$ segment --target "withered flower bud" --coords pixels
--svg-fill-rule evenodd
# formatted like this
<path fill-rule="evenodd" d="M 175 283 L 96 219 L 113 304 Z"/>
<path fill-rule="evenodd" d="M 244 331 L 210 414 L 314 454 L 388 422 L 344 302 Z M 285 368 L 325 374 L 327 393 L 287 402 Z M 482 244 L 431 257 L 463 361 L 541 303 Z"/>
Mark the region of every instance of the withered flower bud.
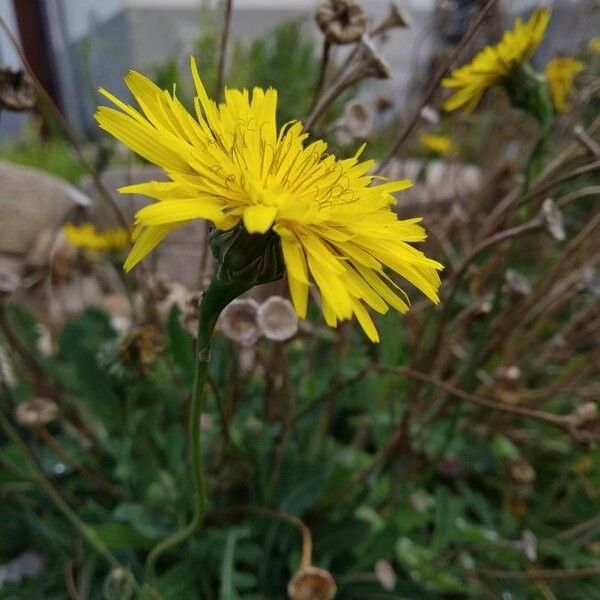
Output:
<path fill-rule="evenodd" d="M 287 589 L 290 600 L 332 600 L 337 592 L 337 588 L 334 579 L 328 571 L 312 566 L 302 568 L 294 574 L 288 585 Z"/>
<path fill-rule="evenodd" d="M 280 296 L 272 296 L 259 306 L 257 313 L 257 322 L 261 332 L 268 339 L 275 341 L 285 341 L 293 337 L 298 332 L 298 318 L 290 301 Z"/>
<path fill-rule="evenodd" d="M 259 307 L 258 303 L 254 299 L 248 298 L 243 299 L 235 299 L 223 309 L 219 319 L 219 327 L 226 337 L 244 346 L 253 346 L 260 337 L 260 331 L 257 321 L 257 314 Z"/>
<path fill-rule="evenodd" d="M 22 69 L 15 70 L 3 66 L 0 70 L 0 109 L 15 111 L 24 111 L 33 109 L 35 105 L 35 89 L 32 81 L 29 75 Z"/>
<path fill-rule="evenodd" d="M 367 17 L 360 5 L 353 0 L 326 0 L 319 8 L 316 14 L 316 22 L 328 41 L 335 44 L 347 44 L 357 42 L 365 34 L 367 26 Z"/>
<path fill-rule="evenodd" d="M 125 336 L 120 345 L 120 351 L 123 358 L 131 362 L 146 365 L 153 364 L 165 346 L 161 335 L 158 329 L 152 325 L 148 325 L 133 329 Z"/>
<path fill-rule="evenodd" d="M 58 417 L 58 405 L 52 400 L 41 397 L 21 402 L 15 409 L 15 418 L 18 424 L 24 427 L 33 429 L 44 426 Z"/>

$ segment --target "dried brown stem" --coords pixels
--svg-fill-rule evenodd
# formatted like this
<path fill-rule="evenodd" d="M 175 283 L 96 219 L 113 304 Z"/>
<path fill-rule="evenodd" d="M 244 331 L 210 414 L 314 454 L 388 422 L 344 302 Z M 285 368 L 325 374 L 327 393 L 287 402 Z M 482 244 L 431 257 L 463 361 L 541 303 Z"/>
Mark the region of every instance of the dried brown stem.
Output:
<path fill-rule="evenodd" d="M 233 6 L 233 0 L 225 0 L 225 5 L 224 18 L 219 52 L 217 78 L 215 94 L 215 98 L 217 102 L 221 101 L 223 92 L 224 84 L 227 48 L 230 35 Z"/>

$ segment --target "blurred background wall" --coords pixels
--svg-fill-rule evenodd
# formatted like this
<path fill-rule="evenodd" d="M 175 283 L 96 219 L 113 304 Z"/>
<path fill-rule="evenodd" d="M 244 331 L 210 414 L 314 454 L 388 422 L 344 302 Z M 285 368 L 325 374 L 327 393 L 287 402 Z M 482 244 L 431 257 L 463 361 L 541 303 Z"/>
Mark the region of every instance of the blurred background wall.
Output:
<path fill-rule="evenodd" d="M 202 28 L 218 27 L 222 0 L 6 0 L 0 3 L 0 13 L 14 31 L 18 31 L 30 60 L 39 64 L 56 100 L 77 130 L 92 135 L 95 131 L 91 118 L 97 100 L 96 87 L 103 86 L 121 95 L 124 91 L 122 77 L 130 67 L 145 70 L 172 58 L 184 66 Z M 404 0 L 403 4 L 411 22 L 410 29 L 392 37 L 385 46 L 384 53 L 394 72 L 393 81 L 376 84 L 387 89 L 401 105 L 411 100 L 411 83 L 418 72 L 429 72 L 433 54 L 444 44 L 434 17 L 435 8 L 477 3 L 478 0 Z M 550 54 L 562 51 L 572 53 L 578 45 L 592 36 L 598 24 L 585 17 L 585 9 L 593 0 L 501 0 L 503 21 L 528 12 L 537 4 L 552 5 L 554 12 L 546 42 L 537 58 L 543 62 Z M 318 3 L 314 0 L 234 0 L 233 33 L 243 41 L 249 41 L 263 34 L 277 24 L 290 19 L 302 19 L 307 35 L 318 35 L 312 16 Z M 0 136 L 16 135 L 26 123 L 27 117 L 3 114 L 0 120 Z M 16 67 L 20 63 L 4 35 L 0 35 L 0 64 Z M 362 3 L 375 20 L 386 15 L 389 3 L 385 0 L 368 0 Z M 320 44 L 315 43 L 315 51 L 319 52 Z M 498 22 L 498 32 L 505 25 Z"/>

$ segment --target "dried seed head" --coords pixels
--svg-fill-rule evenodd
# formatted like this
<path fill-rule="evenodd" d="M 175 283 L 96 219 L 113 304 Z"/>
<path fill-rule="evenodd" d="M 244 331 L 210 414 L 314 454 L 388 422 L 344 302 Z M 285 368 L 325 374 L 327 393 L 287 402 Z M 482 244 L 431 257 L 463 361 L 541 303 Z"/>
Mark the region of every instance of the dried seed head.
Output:
<path fill-rule="evenodd" d="M 2 297 L 9 296 L 16 292 L 19 287 L 21 282 L 20 277 L 16 274 L 9 270 L 4 268 L 0 268 L 0 298 Z"/>
<path fill-rule="evenodd" d="M 33 109 L 35 105 L 35 90 L 33 82 L 28 74 L 23 69 L 15 70 L 3 66 L 0 70 L 0 108 L 12 111 L 24 111 Z"/>
<path fill-rule="evenodd" d="M 15 418 L 18 424 L 24 427 L 31 428 L 37 428 L 43 426 L 56 419 L 58 415 L 58 405 L 52 400 L 44 398 L 37 398 L 21 402 L 15 409 Z"/>
<path fill-rule="evenodd" d="M 301 568 L 301 569 L 294 574 L 288 585 L 287 589 L 290 600 L 332 600 L 337 592 L 337 588 L 334 579 L 328 571 L 312 566 Z"/>
<path fill-rule="evenodd" d="M 564 221 L 562 212 L 558 208 L 552 198 L 547 198 L 542 205 L 541 214 L 548 231 L 557 241 L 564 241 L 566 238 L 566 234 L 564 226 Z"/>
<path fill-rule="evenodd" d="M 509 290 L 516 293 L 526 296 L 530 295 L 532 291 L 531 284 L 525 276 L 517 271 L 512 269 L 507 269 L 505 276 L 506 282 Z"/>
<path fill-rule="evenodd" d="M 536 473 L 533 467 L 525 460 L 519 460 L 511 465 L 509 473 L 511 478 L 514 481 L 519 484 L 526 485 L 532 484 L 536 477 Z"/>
<path fill-rule="evenodd" d="M 379 79 L 387 79 L 391 77 L 391 71 L 388 65 L 369 39 L 365 35 L 362 39 L 356 55 L 357 63 L 356 71 L 363 77 L 373 77 Z"/>
<path fill-rule="evenodd" d="M 122 358 L 127 361 L 144 365 L 149 365 L 156 361 L 159 355 L 164 350 L 164 342 L 160 331 L 155 327 L 150 325 L 135 328 L 128 332 L 120 344 L 120 353 Z"/>
<path fill-rule="evenodd" d="M 280 296 L 272 296 L 261 304 L 257 311 L 257 324 L 262 334 L 268 339 L 275 341 L 285 341 L 293 337 L 298 332 L 298 318 L 290 301 Z"/>
<path fill-rule="evenodd" d="M 237 299 L 231 302 L 222 312 L 219 321 L 220 328 L 226 337 L 244 346 L 251 346 L 255 344 L 260 336 L 260 330 L 257 323 L 257 314 L 259 306 L 255 300 L 249 298 L 245 299 Z"/>
<path fill-rule="evenodd" d="M 403 9 L 397 1 L 391 1 L 388 16 L 374 29 L 371 35 L 375 36 L 385 33 L 391 29 L 398 28 L 410 28 L 410 22 Z"/>
<path fill-rule="evenodd" d="M 354 101 L 347 104 L 344 109 L 343 122 L 345 127 L 353 137 L 363 139 L 367 138 L 371 133 L 373 128 L 375 117 L 374 112 L 371 106 L 365 102 L 358 101 Z"/>
<path fill-rule="evenodd" d="M 367 17 L 360 5 L 353 0 L 327 0 L 321 4 L 317 12 L 315 18 L 318 25 L 328 41 L 335 44 L 347 44 L 357 42 L 365 34 L 367 26 Z"/>
<path fill-rule="evenodd" d="M 385 560 L 378 560 L 375 565 L 375 577 L 383 588 L 388 591 L 394 590 L 396 586 L 397 576 L 391 564 Z"/>
<path fill-rule="evenodd" d="M 575 409 L 571 414 L 576 426 L 580 426 L 586 424 L 596 422 L 598 419 L 598 408 L 596 402 L 590 401 L 584 403 L 577 407 Z"/>

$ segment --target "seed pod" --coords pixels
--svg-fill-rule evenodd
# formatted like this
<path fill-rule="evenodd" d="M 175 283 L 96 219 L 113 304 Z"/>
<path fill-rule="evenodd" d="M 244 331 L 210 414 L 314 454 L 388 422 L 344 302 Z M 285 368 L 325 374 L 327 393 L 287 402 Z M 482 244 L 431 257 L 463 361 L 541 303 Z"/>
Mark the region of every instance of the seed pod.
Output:
<path fill-rule="evenodd" d="M 21 111 L 32 110 L 35 105 L 35 89 L 32 81 L 28 74 L 22 69 L 14 70 L 3 66 L 0 70 L 0 109 L 15 111 Z"/>
<path fill-rule="evenodd" d="M 288 585 L 287 589 L 290 600 L 332 600 L 337 592 L 337 588 L 334 579 L 328 571 L 312 566 L 302 568 L 294 574 Z"/>
<path fill-rule="evenodd" d="M 318 25 L 328 41 L 335 44 L 347 44 L 357 42 L 366 33 L 367 23 L 367 17 L 361 6 L 352 0 L 327 0 L 322 3 L 317 12 L 315 18 Z"/>
<path fill-rule="evenodd" d="M 222 312 L 219 321 L 219 327 L 226 337 L 244 346 L 251 346 L 255 344 L 259 338 L 261 333 L 257 321 L 258 304 L 254 299 L 246 298 L 233 300 Z"/>
<path fill-rule="evenodd" d="M 280 296 L 272 296 L 262 303 L 258 309 L 256 317 L 258 326 L 263 335 L 270 340 L 282 342 L 291 338 L 298 332 L 298 318 L 290 301 Z"/>

